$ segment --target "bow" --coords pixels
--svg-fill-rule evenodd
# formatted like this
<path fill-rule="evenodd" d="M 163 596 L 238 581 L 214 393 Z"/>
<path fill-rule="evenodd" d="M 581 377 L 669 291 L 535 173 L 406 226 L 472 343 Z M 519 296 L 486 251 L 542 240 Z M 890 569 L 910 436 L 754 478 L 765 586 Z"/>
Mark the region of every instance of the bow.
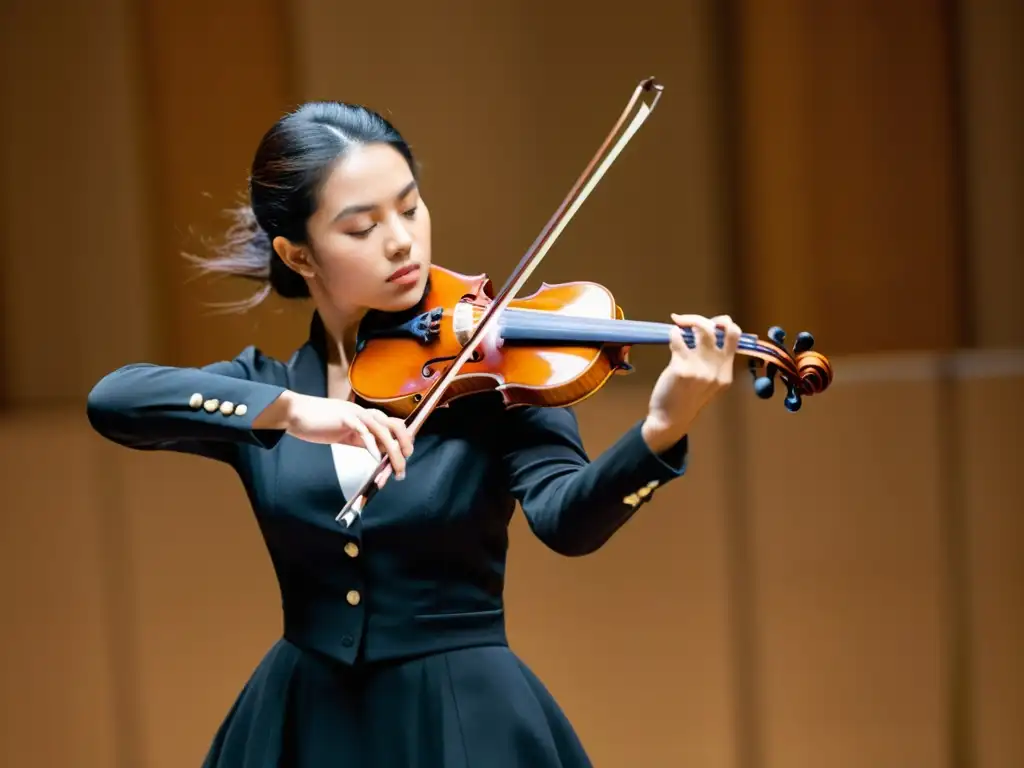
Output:
<path fill-rule="evenodd" d="M 413 436 L 439 404 L 446 391 L 463 366 L 472 356 L 480 340 L 493 329 L 499 315 L 516 296 L 578 210 L 631 139 L 654 109 L 663 91 L 663 86 L 653 78 L 646 78 L 636 87 L 627 105 L 608 135 L 562 202 L 520 261 L 479 321 L 472 335 L 442 375 L 438 377 L 406 421 Z M 336 520 L 350 526 L 372 498 L 382 487 L 391 473 L 390 460 L 385 456 L 360 489 L 337 515 Z M 649 102 L 641 100 L 641 96 L 650 94 Z"/>

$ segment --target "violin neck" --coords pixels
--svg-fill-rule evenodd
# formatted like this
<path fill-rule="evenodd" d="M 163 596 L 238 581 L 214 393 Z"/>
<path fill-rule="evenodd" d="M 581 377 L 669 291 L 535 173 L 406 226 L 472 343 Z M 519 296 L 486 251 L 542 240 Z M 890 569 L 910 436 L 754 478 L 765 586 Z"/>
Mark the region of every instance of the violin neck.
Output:
<path fill-rule="evenodd" d="M 539 311 L 510 308 L 504 311 L 499 321 L 499 332 L 502 339 L 511 342 L 543 344 L 604 344 L 622 346 L 647 345 L 667 345 L 676 326 L 668 323 L 573 316 Z M 741 334 L 738 346 L 740 350 L 752 351 L 757 350 L 758 337 L 753 334 Z M 691 343 L 693 333 L 688 329 L 683 329 L 684 339 Z M 719 343 L 724 343 L 724 329 L 718 328 L 717 339 Z"/>

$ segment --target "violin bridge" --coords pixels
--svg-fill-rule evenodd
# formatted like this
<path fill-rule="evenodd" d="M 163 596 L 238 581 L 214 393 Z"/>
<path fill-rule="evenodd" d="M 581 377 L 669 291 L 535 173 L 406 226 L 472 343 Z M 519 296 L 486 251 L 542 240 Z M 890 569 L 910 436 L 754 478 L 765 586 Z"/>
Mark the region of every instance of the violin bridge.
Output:
<path fill-rule="evenodd" d="M 452 315 L 453 331 L 459 345 L 463 347 L 467 345 L 472 337 L 475 329 L 475 320 L 474 305 L 463 301 L 455 304 Z"/>

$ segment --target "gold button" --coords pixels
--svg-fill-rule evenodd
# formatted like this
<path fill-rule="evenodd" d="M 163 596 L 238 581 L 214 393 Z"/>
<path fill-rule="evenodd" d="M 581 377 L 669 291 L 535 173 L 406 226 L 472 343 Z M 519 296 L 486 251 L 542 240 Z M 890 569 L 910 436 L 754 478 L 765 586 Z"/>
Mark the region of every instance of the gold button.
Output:
<path fill-rule="evenodd" d="M 623 503 L 624 503 L 630 506 L 638 506 L 640 499 L 637 494 L 631 494 L 623 498 Z"/>
<path fill-rule="evenodd" d="M 244 404 L 240 404 L 235 407 L 234 411 L 235 415 L 240 416 L 244 416 L 247 411 L 247 406 Z"/>
<path fill-rule="evenodd" d="M 220 404 L 220 412 L 226 416 L 231 414 L 234 409 L 234 404 L 228 401 L 226 401 Z"/>
<path fill-rule="evenodd" d="M 346 598 L 349 603 L 354 606 L 360 602 L 361 597 L 358 591 L 354 590 L 350 590 L 347 594 Z"/>
<path fill-rule="evenodd" d="M 641 498 L 645 498 L 649 496 L 652 491 L 650 487 L 643 487 L 637 491 L 637 495 Z"/>
<path fill-rule="evenodd" d="M 359 548 L 354 542 L 350 542 L 345 545 L 344 550 L 346 554 L 350 557 L 355 558 L 359 553 Z"/>
<path fill-rule="evenodd" d="M 199 409 L 203 404 L 203 397 L 201 393 L 194 393 L 190 399 L 189 404 L 192 409 Z"/>
<path fill-rule="evenodd" d="M 208 412 L 212 413 L 217 410 L 219 405 L 219 401 L 215 399 L 210 399 L 205 401 L 204 405 L 204 409 Z"/>
<path fill-rule="evenodd" d="M 653 480 L 649 482 L 648 482 L 646 486 L 647 488 L 652 490 L 656 488 L 661 484 L 658 480 Z"/>

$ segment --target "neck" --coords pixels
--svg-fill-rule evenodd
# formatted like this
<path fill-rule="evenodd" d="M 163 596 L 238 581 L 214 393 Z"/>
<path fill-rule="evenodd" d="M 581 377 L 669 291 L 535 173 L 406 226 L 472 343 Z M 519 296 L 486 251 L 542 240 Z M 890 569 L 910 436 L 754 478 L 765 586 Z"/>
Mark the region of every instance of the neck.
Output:
<path fill-rule="evenodd" d="M 664 345 L 669 343 L 675 325 L 666 323 L 570 316 L 561 314 L 511 308 L 504 311 L 499 322 L 499 333 L 503 340 L 510 343 L 521 342 L 559 344 L 591 344 L 596 343 L 627 346 L 640 345 Z M 742 334 L 738 345 L 741 350 L 753 351 L 758 349 L 758 338 L 752 334 Z M 686 327 L 682 332 L 688 343 L 693 341 L 692 331 Z M 724 329 L 718 329 L 718 341 L 724 341 Z"/>
<path fill-rule="evenodd" d="M 339 366 L 343 370 L 347 370 L 350 362 L 355 355 L 358 330 L 359 326 L 366 314 L 366 310 L 350 310 L 342 309 L 332 306 L 318 306 L 317 310 L 325 328 L 328 364 Z"/>

